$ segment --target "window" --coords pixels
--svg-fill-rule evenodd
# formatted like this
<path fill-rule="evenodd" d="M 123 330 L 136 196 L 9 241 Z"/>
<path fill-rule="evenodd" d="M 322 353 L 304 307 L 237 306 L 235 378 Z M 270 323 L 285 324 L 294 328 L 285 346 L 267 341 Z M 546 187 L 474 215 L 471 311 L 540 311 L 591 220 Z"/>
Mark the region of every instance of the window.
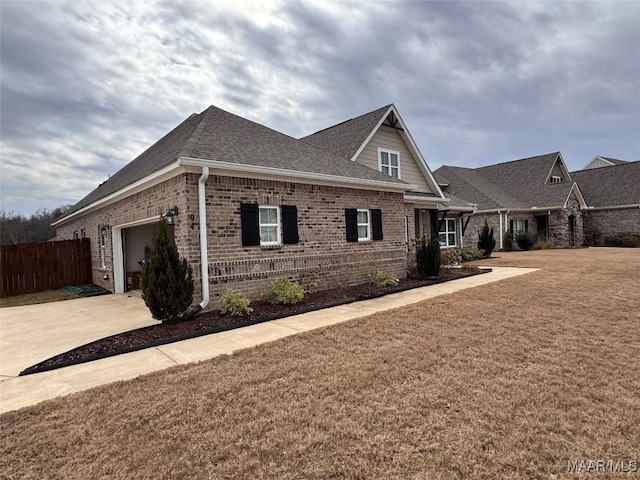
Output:
<path fill-rule="evenodd" d="M 357 221 L 358 241 L 366 241 L 371 239 L 370 235 L 369 210 L 363 210 L 357 209 Z"/>
<path fill-rule="evenodd" d="M 455 219 L 449 218 L 445 218 L 440 228 L 438 237 L 440 245 L 444 247 L 451 247 L 456 245 L 456 223 Z"/>
<path fill-rule="evenodd" d="M 79 233 L 78 231 L 74 231 L 73 234 L 73 239 L 79 239 L 80 237 L 79 238 Z"/>
<path fill-rule="evenodd" d="M 376 241 L 383 240 L 382 213 L 381 209 L 364 209 L 346 208 L 345 211 L 346 242 L 355 242 L 371 240 Z"/>
<path fill-rule="evenodd" d="M 259 209 L 260 245 L 276 245 L 280 244 L 280 215 L 279 208 L 274 206 L 260 206 Z"/>
<path fill-rule="evenodd" d="M 378 148 L 378 155 L 379 171 L 387 175 L 400 179 L 400 153 L 396 151 L 389 150 Z"/>
<path fill-rule="evenodd" d="M 81 229 L 80 234 L 80 238 L 84 239 L 85 237 L 86 239 L 86 234 L 85 229 Z"/>
<path fill-rule="evenodd" d="M 243 246 L 268 246 L 286 244 L 295 244 L 299 243 L 298 227 L 297 222 L 297 207 L 292 205 L 270 206 L 260 206 L 255 203 L 241 203 L 240 207 L 241 221 L 241 234 Z"/>
<path fill-rule="evenodd" d="M 106 238 L 108 229 L 103 226 L 99 228 L 99 246 L 101 266 L 102 269 L 106 269 Z"/>
<path fill-rule="evenodd" d="M 550 182 L 551 184 L 562 183 L 562 177 L 560 176 L 552 175 L 550 178 Z"/>
<path fill-rule="evenodd" d="M 528 221 L 526 220 L 521 219 L 517 220 L 511 220 L 510 225 L 511 230 L 513 235 L 513 239 L 515 240 L 519 234 L 525 233 L 528 229 Z"/>

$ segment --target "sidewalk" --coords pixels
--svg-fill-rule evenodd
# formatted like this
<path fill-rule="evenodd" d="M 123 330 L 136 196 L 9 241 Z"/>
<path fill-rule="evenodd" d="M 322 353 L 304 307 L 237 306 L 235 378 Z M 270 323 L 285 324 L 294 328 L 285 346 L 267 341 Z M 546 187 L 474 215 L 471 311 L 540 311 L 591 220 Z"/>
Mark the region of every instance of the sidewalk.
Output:
<path fill-rule="evenodd" d="M 392 294 L 379 298 L 307 313 L 237 329 L 178 342 L 46 372 L 20 377 L 6 377 L 0 384 L 0 413 L 21 408 L 54 398 L 112 382 L 131 379 L 141 375 L 178 365 L 207 360 L 214 357 L 300 333 L 335 324 L 415 303 L 431 298 L 529 273 L 538 270 L 533 268 L 493 267 L 493 272 L 462 279 Z"/>

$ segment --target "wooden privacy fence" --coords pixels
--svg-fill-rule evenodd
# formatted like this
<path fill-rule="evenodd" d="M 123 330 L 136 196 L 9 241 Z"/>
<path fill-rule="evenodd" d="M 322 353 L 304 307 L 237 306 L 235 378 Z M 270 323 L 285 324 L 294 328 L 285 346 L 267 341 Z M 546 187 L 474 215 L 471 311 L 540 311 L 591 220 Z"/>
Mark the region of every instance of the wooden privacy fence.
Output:
<path fill-rule="evenodd" d="M 0 246 L 1 254 L 0 274 L 1 280 L 0 297 L 5 297 L 56 289 L 71 285 L 92 284 L 92 275 L 90 242 L 89 238 L 51 242 Z"/>

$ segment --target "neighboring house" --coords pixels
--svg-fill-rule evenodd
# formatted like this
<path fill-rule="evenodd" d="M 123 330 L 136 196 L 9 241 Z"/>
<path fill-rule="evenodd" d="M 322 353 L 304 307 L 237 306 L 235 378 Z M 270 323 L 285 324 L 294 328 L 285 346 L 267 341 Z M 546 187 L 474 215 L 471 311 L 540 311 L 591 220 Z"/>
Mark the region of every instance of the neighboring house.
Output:
<path fill-rule="evenodd" d="M 609 157 L 597 156 L 588 163 L 580 170 L 586 170 L 604 167 L 623 164 L 627 163 L 627 161 L 611 158 Z"/>
<path fill-rule="evenodd" d="M 468 227 L 462 234 L 464 247 L 476 247 L 479 231 L 486 220 L 494 230 L 497 246 L 503 249 L 503 233 L 509 231 L 514 239 L 521 233 L 528 232 L 542 235 L 553 240 L 555 247 L 570 247 L 583 245 L 583 222 L 582 213 L 586 204 L 578 186 L 568 171 L 560 151 L 548 154 L 477 168 L 442 166 L 434 172 L 440 181 L 445 197 L 453 196 L 476 207 L 475 213 L 463 223 Z"/>
<path fill-rule="evenodd" d="M 435 211 L 447 201 L 393 104 L 298 140 L 213 106 L 190 117 L 98 187 L 55 222 L 58 239 L 75 237 L 82 232 L 92 240 L 93 282 L 118 293 L 137 287 L 142 263 L 150 251 L 152 234 L 162 215 L 173 222 L 171 229 L 178 251 L 193 266 L 196 295 L 202 297 L 201 307 L 206 308 L 210 299 L 215 303 L 228 287 L 238 289 L 255 299 L 277 276 L 288 276 L 309 289 L 318 290 L 367 282 L 373 269 L 379 268 L 404 277 L 415 255 L 416 220 L 424 209 Z"/>
<path fill-rule="evenodd" d="M 585 242 L 590 245 L 601 244 L 604 237 L 621 233 L 640 233 L 640 161 L 630 162 L 624 162 L 620 164 L 572 172 L 572 176 L 578 184 L 588 206 L 583 215 Z"/>

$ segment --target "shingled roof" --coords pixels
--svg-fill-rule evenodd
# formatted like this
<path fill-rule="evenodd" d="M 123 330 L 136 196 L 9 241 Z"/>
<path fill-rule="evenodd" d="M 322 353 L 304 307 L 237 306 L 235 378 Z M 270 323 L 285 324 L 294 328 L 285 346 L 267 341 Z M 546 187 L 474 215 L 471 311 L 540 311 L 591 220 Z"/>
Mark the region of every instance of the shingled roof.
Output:
<path fill-rule="evenodd" d="M 214 106 L 211 106 L 199 114 L 193 114 L 170 132 L 77 203 L 65 217 L 146 177 L 177 161 L 180 157 L 186 157 L 248 165 L 277 168 L 295 172 L 313 173 L 365 180 L 371 180 L 401 185 L 407 183 L 348 160 L 344 156 L 337 155 L 228 112 Z"/>
<path fill-rule="evenodd" d="M 347 159 L 352 159 L 356 153 L 376 126 L 392 105 L 390 104 L 373 111 L 322 130 L 302 138 L 300 140 L 304 142 Z"/>
<path fill-rule="evenodd" d="M 640 161 L 634 162 L 626 162 L 616 165 L 572 172 L 573 177 L 577 183 L 589 207 L 604 207 L 640 204 Z"/>
<path fill-rule="evenodd" d="M 568 178 L 566 182 L 555 184 L 545 183 L 549 174 L 560 154 L 558 151 L 548 154 L 511 161 L 474 169 L 468 168 L 444 166 L 436 170 L 437 175 L 449 183 L 447 194 L 451 193 L 467 202 L 478 204 L 478 210 L 488 210 L 505 208 L 516 209 L 528 209 L 532 207 L 550 207 L 563 206 L 573 186 L 572 178 Z"/>

